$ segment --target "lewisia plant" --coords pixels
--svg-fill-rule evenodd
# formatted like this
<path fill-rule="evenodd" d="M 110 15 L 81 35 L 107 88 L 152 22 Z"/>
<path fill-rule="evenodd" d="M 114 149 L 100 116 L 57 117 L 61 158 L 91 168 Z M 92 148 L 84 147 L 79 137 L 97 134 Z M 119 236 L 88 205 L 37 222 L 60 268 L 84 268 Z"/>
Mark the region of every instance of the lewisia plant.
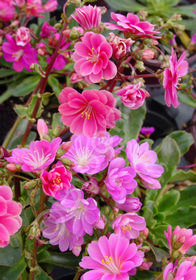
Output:
<path fill-rule="evenodd" d="M 185 171 L 179 169 L 185 169 L 196 165 L 177 166 L 181 157 L 186 153 L 193 142 L 192 136 L 184 130 L 174 131 L 163 139 L 162 135 L 156 136 L 160 131 L 161 122 L 157 123 L 148 120 L 147 110 L 152 99 L 151 88 L 148 83 L 151 78 L 161 85 L 163 93 L 161 102 L 166 106 L 178 107 L 181 100 L 196 107 L 191 83 L 193 79 L 188 63 L 189 53 L 182 47 L 173 46 L 170 53 L 169 41 L 172 31 L 181 34 L 177 16 L 168 22 L 156 22 L 156 16 L 150 22 L 146 12 L 121 14 L 115 13 L 107 14 L 107 22 L 103 22 L 102 15 L 106 12 L 106 8 L 101 7 L 78 0 L 65 1 L 59 22 L 53 18 L 53 12 L 60 8 L 56 0 L 0 0 L 0 37 L 2 69 L 0 75 L 3 79 L 0 83 L 8 87 L 0 99 L 11 97 L 18 117 L 0 148 L 0 263 L 1 279 L 16 280 L 60 279 L 61 275 L 56 276 L 56 266 L 63 266 L 72 270 L 74 280 L 156 280 L 195 280 L 195 252 L 196 236 L 194 231 L 196 198 L 194 170 Z"/>

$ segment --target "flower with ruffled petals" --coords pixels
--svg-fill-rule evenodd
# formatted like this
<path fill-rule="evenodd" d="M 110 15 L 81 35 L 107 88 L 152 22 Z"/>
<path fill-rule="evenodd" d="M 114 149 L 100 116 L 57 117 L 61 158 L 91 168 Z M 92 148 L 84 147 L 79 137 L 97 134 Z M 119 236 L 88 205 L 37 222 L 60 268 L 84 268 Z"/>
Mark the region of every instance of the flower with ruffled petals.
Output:
<path fill-rule="evenodd" d="M 196 267 L 191 265 L 193 264 L 192 263 L 188 261 L 183 261 L 178 268 L 176 264 L 174 265 L 171 263 L 168 264 L 165 269 L 163 273 L 163 280 L 195 280 L 196 271 Z"/>
<path fill-rule="evenodd" d="M 48 167 L 55 159 L 56 153 L 59 147 L 61 142 L 61 138 L 56 138 L 49 142 L 45 140 L 37 141 L 32 141 L 30 144 L 29 149 L 25 148 L 17 148 L 12 150 L 12 155 L 11 157 L 7 157 L 6 160 L 11 163 L 20 164 L 23 171 L 29 172 L 33 172 L 42 171 Z"/>
<path fill-rule="evenodd" d="M 130 47 L 134 42 L 131 38 L 125 39 L 115 35 L 114 33 L 110 33 L 109 42 L 112 47 L 113 51 L 113 57 L 117 59 L 119 59 L 126 55 L 128 51 L 129 53 L 130 51 Z"/>
<path fill-rule="evenodd" d="M 139 17 L 138 16 L 131 13 L 128 13 L 127 16 L 125 16 L 121 14 L 113 13 L 112 11 L 111 15 L 112 19 L 117 22 L 117 24 L 109 23 L 107 23 L 107 27 L 110 29 L 117 29 L 123 32 L 123 33 L 128 36 L 134 35 L 138 35 L 142 37 L 147 37 L 156 38 L 154 35 L 160 32 L 154 31 L 154 28 L 156 26 L 147 21 L 140 21 Z"/>
<path fill-rule="evenodd" d="M 3 43 L 2 48 L 4 59 L 9 62 L 13 62 L 13 66 L 14 70 L 19 72 L 23 70 L 24 67 L 27 71 L 32 71 L 30 68 L 31 64 L 36 63 L 38 63 L 37 57 L 37 53 L 36 49 L 32 48 L 31 47 L 30 43 L 28 43 L 25 45 L 24 46 L 18 45 L 14 39 L 11 35 L 7 34 L 5 38 L 9 41 Z"/>
<path fill-rule="evenodd" d="M 121 101 L 125 106 L 130 108 L 131 109 L 137 109 L 142 106 L 145 100 L 145 98 L 149 96 L 149 93 L 141 88 L 141 84 L 140 82 L 136 84 L 129 84 L 129 85 L 124 87 L 117 92 L 115 93 L 118 95 L 120 95 L 121 99 Z"/>
<path fill-rule="evenodd" d="M 83 237 L 81 236 L 75 235 L 71 232 L 68 229 L 64 220 L 64 216 L 67 214 L 66 209 L 66 208 L 62 206 L 60 202 L 55 202 L 52 206 L 49 213 L 44 216 L 44 224 L 43 235 L 44 237 L 49 239 L 50 240 L 50 244 L 54 245 L 58 245 L 61 252 L 65 252 L 69 249 L 70 250 L 77 256 L 79 255 L 81 250 L 81 246 L 83 243 Z"/>
<path fill-rule="evenodd" d="M 144 218 L 134 213 L 125 213 L 127 214 L 122 214 L 117 217 L 114 221 L 112 225 L 113 229 L 114 229 L 115 233 L 120 234 L 125 237 L 129 239 L 134 239 L 138 238 L 140 231 L 144 230 L 146 226 L 146 223 Z"/>
<path fill-rule="evenodd" d="M 29 28 L 24 27 L 20 27 L 20 29 L 19 27 L 16 33 L 16 42 L 17 46 L 23 46 L 23 47 L 28 43 L 29 43 L 31 39 L 30 34 Z"/>
<path fill-rule="evenodd" d="M 10 240 L 10 236 L 14 234 L 18 231 L 22 224 L 22 220 L 20 216 L 19 215 L 21 214 L 22 206 L 20 203 L 11 200 L 13 195 L 10 187 L 5 185 L 1 185 L 0 188 L 0 248 L 5 247 L 9 244 Z"/>
<path fill-rule="evenodd" d="M 143 252 L 137 249 L 136 243 L 129 244 L 129 240 L 120 235 L 115 234 L 111 234 L 109 238 L 105 236 L 100 237 L 98 241 L 92 241 L 89 245 L 87 250 L 90 256 L 84 256 L 79 264 L 83 268 L 91 270 L 82 275 L 81 280 L 109 280 L 113 279 L 118 280 L 128 280 L 130 275 L 135 275 L 137 267 L 143 263 Z"/>
<path fill-rule="evenodd" d="M 70 192 L 61 200 L 61 204 L 65 207 L 66 211 L 66 214 L 62 218 L 66 223 L 67 228 L 75 235 L 78 236 L 84 236 L 87 232 L 87 234 L 92 235 L 93 233 L 93 229 L 100 218 L 100 210 L 98 209 L 96 201 L 92 198 L 90 198 L 84 199 L 84 194 L 82 190 L 76 188 L 72 188 Z"/>
<path fill-rule="evenodd" d="M 75 14 L 71 16 L 80 24 L 80 26 L 85 30 L 89 30 L 94 28 L 98 28 L 101 22 L 101 10 L 100 8 L 96 6 L 88 5 L 89 6 L 84 6 L 75 10 Z"/>
<path fill-rule="evenodd" d="M 106 132 L 106 128 L 111 128 L 115 126 L 115 121 L 119 119 L 121 115 L 120 111 L 115 108 L 116 100 L 110 92 L 103 90 L 98 90 L 94 89 L 90 90 L 84 90 L 81 94 L 72 88 L 67 87 L 62 90 L 59 96 L 59 100 L 61 104 L 59 107 L 59 111 L 62 117 L 62 121 L 65 125 L 70 126 L 70 131 L 77 135 L 83 134 L 89 137 L 99 137 L 104 136 Z"/>
<path fill-rule="evenodd" d="M 0 20 L 4 22 L 6 22 L 10 21 L 14 18 L 15 10 L 13 4 L 11 0 L 0 0 Z"/>
<path fill-rule="evenodd" d="M 43 191 L 44 191 L 46 195 L 56 197 L 60 191 L 62 191 L 70 188 L 71 186 L 70 181 L 71 183 L 72 176 L 71 172 L 68 170 L 62 165 L 58 166 L 57 166 L 48 172 L 49 171 L 44 170 L 40 177 L 40 178 L 42 182 Z"/>
<path fill-rule="evenodd" d="M 176 109 L 180 104 L 178 100 L 177 93 L 177 88 L 179 81 L 180 77 L 181 77 L 185 76 L 188 72 L 188 62 L 184 60 L 186 58 L 186 54 L 184 51 L 183 53 L 179 59 L 180 60 L 177 60 L 177 56 L 172 47 L 172 54 L 170 58 L 170 67 L 165 69 L 164 73 L 163 86 L 165 89 L 165 101 L 167 105 L 168 106 L 169 106 L 173 105 Z"/>
<path fill-rule="evenodd" d="M 112 57 L 112 48 L 103 35 L 91 32 L 87 32 L 81 39 L 81 42 L 77 42 L 75 45 L 75 51 L 73 55 L 73 59 L 75 63 L 74 68 L 76 72 L 80 74 L 87 79 L 88 82 L 92 84 L 100 82 L 102 78 L 108 80 L 112 79 L 116 76 L 117 70 L 116 65 L 108 59 Z"/>
<path fill-rule="evenodd" d="M 126 152 L 129 161 L 131 165 L 135 170 L 141 181 L 144 185 L 146 188 L 153 189 L 158 189 L 162 188 L 157 178 L 159 178 L 164 171 L 163 167 L 161 165 L 155 164 L 156 160 L 157 160 L 157 156 L 156 152 L 149 150 L 149 144 L 148 142 L 142 143 L 144 144 L 139 145 L 135 139 L 133 139 L 127 143 Z"/>
<path fill-rule="evenodd" d="M 110 193 L 113 200 L 119 203 L 123 203 L 126 201 L 126 197 L 127 195 L 132 193 L 137 186 L 137 182 L 133 179 L 136 175 L 135 170 L 131 167 L 125 167 L 125 160 L 122 158 L 114 158 L 110 163 L 108 170 L 107 176 L 104 182 L 106 184 L 108 192 Z"/>

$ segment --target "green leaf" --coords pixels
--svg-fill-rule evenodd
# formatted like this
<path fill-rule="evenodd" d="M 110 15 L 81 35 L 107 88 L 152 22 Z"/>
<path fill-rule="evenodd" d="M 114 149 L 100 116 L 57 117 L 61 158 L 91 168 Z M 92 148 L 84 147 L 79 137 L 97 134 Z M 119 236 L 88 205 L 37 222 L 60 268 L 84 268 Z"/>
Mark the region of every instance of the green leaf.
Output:
<path fill-rule="evenodd" d="M 12 69 L 0 69 L 0 78 L 2 78 L 12 75 L 16 73 L 16 71 Z"/>
<path fill-rule="evenodd" d="M 168 259 L 169 255 L 168 252 L 158 247 L 153 246 L 151 243 L 147 242 L 148 245 L 151 249 L 155 256 L 155 258 L 157 262 L 161 262 L 163 257 L 165 257 L 165 255 Z"/>
<path fill-rule="evenodd" d="M 11 241 L 9 245 L 3 248 L 0 248 L 0 266 L 13 266 L 20 258 L 22 253 L 21 242 L 19 234 L 16 234 L 11 237 Z"/>
<path fill-rule="evenodd" d="M 145 219 L 147 226 L 150 228 L 154 227 L 156 225 L 157 221 L 153 218 L 154 214 L 154 201 L 148 201 L 144 204 L 146 205 L 142 208 L 143 212 L 143 216 Z"/>
<path fill-rule="evenodd" d="M 196 218 L 196 207 L 192 207 L 194 206 L 190 207 L 184 207 L 177 208 L 177 210 L 170 215 L 167 216 L 165 221 L 169 224 L 170 224 L 174 227 L 176 227 L 178 225 L 181 227 L 189 227 L 195 224 Z M 176 206 L 178 207 L 178 205 Z M 180 206 L 180 203 L 179 204 Z"/>
<path fill-rule="evenodd" d="M 185 171 L 183 170 L 179 170 L 175 172 L 172 175 L 172 176 L 169 181 L 170 182 L 183 181 L 188 180 L 192 182 L 196 182 L 196 172 L 195 172 L 192 170 Z"/>
<path fill-rule="evenodd" d="M 174 13 L 180 14 L 185 16 L 192 17 L 196 17 L 195 12 L 196 8 L 196 4 L 192 5 L 185 5 L 176 7 L 173 9 Z"/>
<path fill-rule="evenodd" d="M 196 100 L 194 98 L 187 94 L 183 93 L 180 91 L 178 91 L 178 97 L 180 102 L 185 104 L 194 108 L 196 108 Z"/>
<path fill-rule="evenodd" d="M 110 6 L 116 10 L 123 11 L 132 12 L 130 11 L 134 12 L 132 11 L 137 11 L 141 10 L 145 8 L 144 6 L 137 3 L 133 0 L 120 0 L 122 1 L 116 0 L 106 0 L 106 1 Z"/>
<path fill-rule="evenodd" d="M 79 257 L 74 256 L 71 252 L 60 253 L 54 252 L 50 252 L 50 254 L 49 256 L 45 258 L 44 263 L 47 263 L 64 267 L 68 268 L 72 268 L 72 269 L 77 267 L 79 262 L 80 262 L 81 258 Z"/>
<path fill-rule="evenodd" d="M 58 97 L 63 88 L 56 77 L 54 75 L 50 75 L 48 78 L 48 83 L 54 92 L 57 97 Z"/>
<path fill-rule="evenodd" d="M 33 95 L 30 103 L 29 103 L 27 112 L 28 118 L 29 116 L 30 118 L 33 113 L 38 97 L 37 95 Z M 36 118 L 39 118 L 41 115 L 42 111 L 43 107 L 42 109 L 42 104 L 40 104 L 36 115 Z"/>
<path fill-rule="evenodd" d="M 1 104 L 8 99 L 13 95 L 13 91 L 15 90 L 12 89 L 7 89 L 0 97 L 0 104 Z"/>
<path fill-rule="evenodd" d="M 176 190 L 170 190 L 161 197 L 159 201 L 158 199 L 157 205 L 158 211 L 167 213 L 168 212 L 174 211 L 176 209 L 176 205 L 178 202 L 180 198 L 180 192 Z"/>
<path fill-rule="evenodd" d="M 5 267 L 3 270 L 1 274 L 1 279 L 4 280 L 17 280 L 23 272 L 25 269 L 27 265 L 26 264 L 24 256 L 22 256 L 18 262 L 14 265 L 10 267 L 5 269 Z"/>
<path fill-rule="evenodd" d="M 136 276 L 135 274 L 134 279 L 139 280 L 154 280 L 156 276 L 155 272 L 156 273 L 157 272 L 147 271 L 139 271 L 138 269 Z"/>
<path fill-rule="evenodd" d="M 175 140 L 170 137 L 165 137 L 167 138 L 164 138 L 161 144 L 156 148 L 157 154 L 159 161 L 160 164 L 164 165 L 164 172 L 161 177 L 160 180 L 162 187 L 169 181 L 176 166 L 179 162 L 180 158 L 180 151 L 178 146 Z"/>
<path fill-rule="evenodd" d="M 180 197 L 179 206 L 181 207 L 185 207 L 196 206 L 196 185 L 192 185 L 188 186 L 183 190 L 180 193 Z"/>
<path fill-rule="evenodd" d="M 41 267 L 37 267 L 37 269 L 35 273 L 35 280 L 52 280 L 52 278 L 48 276 L 48 273 L 44 271 Z"/>
<path fill-rule="evenodd" d="M 27 95 L 34 90 L 40 80 L 40 77 L 38 76 L 31 76 L 26 78 L 18 85 L 17 85 L 13 91 L 13 95 L 16 96 L 23 96 Z"/>
<path fill-rule="evenodd" d="M 181 156 L 183 155 L 188 151 L 190 146 L 194 143 L 194 141 L 193 137 L 191 133 L 187 133 L 186 131 L 179 130 L 177 131 L 172 132 L 169 136 L 170 137 L 176 141 L 180 150 L 181 154 Z"/>

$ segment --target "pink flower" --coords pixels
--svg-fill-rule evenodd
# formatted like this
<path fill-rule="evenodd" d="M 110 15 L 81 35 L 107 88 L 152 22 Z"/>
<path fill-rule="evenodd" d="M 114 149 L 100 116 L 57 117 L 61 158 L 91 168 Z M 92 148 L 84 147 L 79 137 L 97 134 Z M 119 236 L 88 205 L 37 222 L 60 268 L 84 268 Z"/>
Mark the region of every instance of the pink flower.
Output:
<path fill-rule="evenodd" d="M 12 0 L 13 5 L 15 5 L 21 8 L 21 7 L 25 5 L 25 0 Z"/>
<path fill-rule="evenodd" d="M 130 275 L 135 275 L 136 271 L 136 267 L 140 266 L 143 261 L 143 252 L 139 251 L 135 243 L 130 244 L 128 239 L 116 234 L 111 234 L 109 238 L 105 236 L 100 237 L 98 241 L 92 241 L 89 245 L 87 250 L 90 256 L 84 256 L 79 264 L 83 268 L 91 270 L 82 275 L 81 280 L 109 280 L 113 279 L 118 280 L 128 280 Z"/>
<path fill-rule="evenodd" d="M 110 33 L 109 42 L 112 47 L 113 51 L 113 57 L 117 59 L 119 59 L 126 55 L 128 51 L 129 53 L 130 51 L 130 47 L 134 42 L 131 38 L 125 39 L 115 35 L 114 33 Z"/>
<path fill-rule="evenodd" d="M 66 209 L 64 206 L 62 206 L 60 202 L 55 202 L 50 210 L 49 215 L 47 213 L 44 217 L 44 224 L 43 235 L 44 237 L 49 239 L 50 240 L 50 244 L 54 245 L 58 245 L 61 252 L 65 252 L 69 249 L 70 250 L 77 256 L 79 255 L 81 250 L 81 246 L 83 243 L 83 237 L 81 236 L 75 235 L 68 230 L 66 224 L 64 220 L 64 216 L 67 214 Z"/>
<path fill-rule="evenodd" d="M 6 160 L 11 163 L 20 164 L 23 171 L 30 172 L 44 171 L 55 159 L 56 154 L 57 150 L 60 146 L 61 140 L 60 138 L 56 138 L 49 142 L 45 140 L 37 141 L 32 141 L 30 144 L 29 149 L 25 148 L 17 148 L 12 150 L 12 155 L 11 157 L 7 157 Z"/>
<path fill-rule="evenodd" d="M 61 166 L 57 166 L 48 172 L 45 169 L 43 172 L 40 177 L 41 180 L 43 185 L 43 190 L 46 195 L 56 197 L 60 191 L 65 190 L 71 187 L 71 185 L 70 183 L 72 179 L 72 175 L 70 171 L 68 171 L 62 164 Z"/>
<path fill-rule="evenodd" d="M 163 280 L 171 280 L 169 279 L 176 280 L 195 280 L 196 269 L 195 265 L 194 267 L 192 267 L 192 263 L 188 261 L 183 261 L 177 268 L 177 265 L 172 266 L 174 265 L 171 263 L 169 263 L 166 267 L 163 273 Z"/>
<path fill-rule="evenodd" d="M 37 130 L 40 137 L 42 139 L 46 136 L 48 136 L 48 128 L 44 120 L 42 119 L 38 119 L 37 124 Z"/>
<path fill-rule="evenodd" d="M 144 218 L 134 213 L 125 213 L 127 214 L 122 214 L 117 217 L 114 221 L 112 225 L 113 230 L 114 228 L 115 233 L 120 234 L 125 237 L 129 239 L 134 239 L 138 238 L 140 231 L 144 230 L 146 226 L 146 223 Z"/>
<path fill-rule="evenodd" d="M 12 201 L 12 191 L 10 187 L 5 185 L 1 185 L 0 188 L 0 240 L 0 248 L 6 247 L 9 244 L 10 240 L 10 236 L 14 234 L 18 231 L 22 224 L 22 220 L 20 216 L 22 210 L 22 206 L 19 202 Z"/>
<path fill-rule="evenodd" d="M 89 6 L 84 6 L 75 10 L 75 14 L 71 16 L 81 25 L 81 27 L 85 30 L 89 30 L 94 28 L 98 28 L 101 22 L 101 10 L 99 7 L 88 5 Z"/>
<path fill-rule="evenodd" d="M 46 38 L 52 33 L 56 33 L 57 31 L 55 27 L 51 26 L 50 26 L 48 22 L 44 22 L 44 24 L 42 26 L 40 35 L 42 38 Z"/>
<path fill-rule="evenodd" d="M 180 76 L 181 77 L 182 77 L 188 73 L 188 62 L 185 61 L 186 54 L 184 51 L 183 53 L 179 59 L 180 60 L 177 60 L 177 56 L 172 47 L 172 54 L 170 58 L 170 68 L 166 68 L 164 72 L 163 86 L 165 89 L 165 99 L 167 106 L 171 106 L 171 103 L 175 108 L 179 106 L 180 103 L 179 103 L 177 95 L 177 88 Z"/>
<path fill-rule="evenodd" d="M 82 190 L 76 188 L 72 188 L 70 192 L 61 200 L 61 204 L 63 205 L 66 210 L 66 214 L 62 217 L 62 221 L 65 221 L 68 229 L 70 231 L 75 235 L 79 237 L 80 236 L 84 236 L 87 232 L 87 234 L 92 235 L 93 233 L 93 229 L 100 218 L 100 212 L 97 206 L 97 202 L 92 198 L 90 198 L 84 199 L 84 194 Z"/>
<path fill-rule="evenodd" d="M 99 185 L 98 187 L 97 179 L 93 177 L 91 177 L 90 180 L 85 182 L 82 186 L 82 190 L 84 190 L 89 193 L 94 194 L 98 194 L 100 189 Z"/>
<path fill-rule="evenodd" d="M 167 239 L 169 245 L 170 253 L 171 255 L 172 249 L 176 250 L 177 248 L 182 254 L 186 254 L 190 248 L 196 244 L 196 235 L 193 235 L 193 233 L 192 229 L 181 228 L 178 226 L 177 225 L 173 232 L 172 231 L 171 227 L 169 224 L 167 232 L 165 232 L 165 235 Z"/>
<path fill-rule="evenodd" d="M 76 135 L 83 134 L 86 136 L 91 137 L 95 136 L 96 137 L 104 136 L 106 132 L 106 128 L 111 128 L 115 126 L 115 121 L 119 119 L 121 114 L 119 110 L 115 108 L 116 100 L 110 92 L 103 90 L 98 90 L 94 89 L 90 90 L 84 90 L 81 94 L 72 88 L 68 87 L 63 89 L 59 96 L 59 100 L 61 104 L 59 107 L 59 111 L 62 117 L 62 121 L 65 125 L 70 126 L 70 131 Z"/>
<path fill-rule="evenodd" d="M 0 0 L 0 20 L 4 22 L 11 21 L 14 17 L 15 11 L 12 1 L 8 0 Z"/>
<path fill-rule="evenodd" d="M 121 31 L 126 35 L 124 36 L 131 36 L 132 34 L 137 35 L 144 37 L 149 37 L 154 38 L 155 36 L 152 35 L 156 34 L 160 32 L 154 31 L 154 28 L 156 26 L 147 21 L 140 21 L 139 17 L 138 16 L 131 13 L 128 13 L 127 16 L 115 13 L 112 12 L 111 15 L 112 19 L 117 22 L 117 24 L 107 23 L 107 27 L 110 29 L 117 29 Z"/>
<path fill-rule="evenodd" d="M 91 32 L 87 32 L 81 39 L 81 42 L 77 42 L 75 45 L 75 51 L 73 55 L 73 59 L 75 63 L 74 67 L 76 72 L 80 74 L 86 78 L 88 82 L 92 84 L 100 82 L 102 78 L 109 80 L 115 77 L 117 73 L 117 69 L 115 64 L 108 59 L 112 56 L 112 48 L 109 43 L 107 43 L 106 39 L 103 35 Z"/>
<path fill-rule="evenodd" d="M 150 189 L 158 189 L 162 188 L 157 178 L 159 178 L 164 171 L 163 167 L 161 165 L 155 164 L 156 160 L 157 160 L 157 156 L 156 152 L 149 150 L 149 143 L 146 142 L 140 145 L 139 145 L 135 139 L 133 139 L 127 143 L 126 152 L 129 161 L 131 165 L 135 170 L 145 187 L 149 188 Z"/>
<path fill-rule="evenodd" d="M 114 158 L 110 163 L 106 179 L 104 182 L 106 184 L 108 192 L 110 193 L 113 200 L 119 203 L 124 203 L 126 200 L 126 196 L 134 191 L 137 186 L 137 183 L 133 178 L 137 175 L 132 167 L 125 167 L 125 160 L 122 158 Z"/>
<path fill-rule="evenodd" d="M 43 7 L 45 13 L 46 12 L 52 12 L 56 10 L 58 5 L 58 4 L 57 0 L 50 0 L 46 3 L 45 3 Z"/>
<path fill-rule="evenodd" d="M 155 129 L 154 127 L 145 127 L 143 126 L 140 131 L 140 133 L 146 136 L 146 137 L 150 137 L 150 135 L 154 133 Z"/>
<path fill-rule="evenodd" d="M 128 212 L 136 212 L 140 210 L 142 205 L 142 204 L 139 199 L 140 198 L 135 197 L 127 196 L 125 202 L 123 203 L 116 203 L 116 207 L 120 209 L 121 210 Z"/>
<path fill-rule="evenodd" d="M 143 50 L 142 55 L 142 59 L 145 60 L 150 60 L 154 58 L 155 52 L 153 50 L 147 49 L 145 50 Z"/>
<path fill-rule="evenodd" d="M 24 27 L 20 27 L 20 29 L 19 27 L 16 33 L 16 45 L 19 46 L 20 46 L 24 47 L 26 44 L 30 42 L 31 38 L 29 28 Z"/>
<path fill-rule="evenodd" d="M 32 48 L 31 47 L 30 43 L 28 43 L 24 46 L 20 46 L 16 44 L 16 41 L 11 37 L 12 36 L 8 34 L 7 33 L 6 38 L 9 41 L 3 43 L 2 47 L 4 58 L 5 60 L 9 62 L 13 62 L 13 66 L 14 70 L 19 72 L 23 70 L 24 67 L 27 71 L 31 71 L 30 67 L 32 63 L 38 63 L 37 57 L 37 53 L 36 49 Z"/>
<path fill-rule="evenodd" d="M 142 106 L 146 97 L 149 96 L 149 93 L 141 88 L 141 84 L 140 82 L 136 84 L 129 84 L 129 85 L 124 87 L 117 92 L 116 93 L 116 94 L 121 96 L 121 101 L 125 106 L 130 108 L 131 109 L 137 109 Z"/>
<path fill-rule="evenodd" d="M 44 12 L 44 10 L 42 6 L 42 0 L 27 0 L 27 2 L 25 6 L 25 7 L 27 11 L 27 15 L 30 16 L 38 17 L 42 17 L 44 16 L 39 14 Z"/>
<path fill-rule="evenodd" d="M 95 174 L 103 170 L 107 167 L 108 163 L 108 161 L 105 155 L 100 152 L 96 149 L 98 142 L 97 138 L 92 138 L 81 135 L 79 136 L 72 136 L 71 140 L 73 141 L 71 147 L 66 154 L 61 157 L 63 158 L 67 158 L 72 161 L 73 165 L 72 169 L 76 172 L 82 173 Z"/>

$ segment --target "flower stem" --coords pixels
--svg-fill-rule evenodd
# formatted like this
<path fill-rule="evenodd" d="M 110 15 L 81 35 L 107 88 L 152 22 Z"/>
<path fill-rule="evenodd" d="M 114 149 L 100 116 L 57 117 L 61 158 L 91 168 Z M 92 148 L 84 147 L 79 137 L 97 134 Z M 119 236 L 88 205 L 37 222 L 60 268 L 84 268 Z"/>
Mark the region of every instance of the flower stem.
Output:
<path fill-rule="evenodd" d="M 15 132 L 22 119 L 23 118 L 18 117 L 17 118 L 14 124 L 6 137 L 2 145 L 3 148 L 7 148 L 7 147 Z"/>
<path fill-rule="evenodd" d="M 82 270 L 81 268 L 78 268 L 77 272 L 74 277 L 73 280 L 78 280 L 81 274 Z"/>

